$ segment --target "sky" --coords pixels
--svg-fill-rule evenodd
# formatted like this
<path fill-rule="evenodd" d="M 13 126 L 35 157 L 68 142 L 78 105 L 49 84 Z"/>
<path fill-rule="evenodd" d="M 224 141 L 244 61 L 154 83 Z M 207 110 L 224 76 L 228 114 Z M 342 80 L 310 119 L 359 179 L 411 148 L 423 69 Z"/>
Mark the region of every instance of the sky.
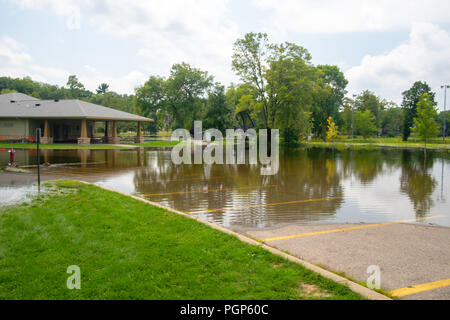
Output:
<path fill-rule="evenodd" d="M 271 43 L 293 42 L 309 50 L 314 64 L 327 64 L 339 66 L 349 82 L 348 97 L 367 89 L 372 91 L 381 98 L 400 104 L 403 91 L 411 87 L 416 80 L 426 81 L 435 93 L 439 108 L 443 109 L 444 94 L 441 85 L 450 83 L 450 0 L 258 0 L 145 0 L 0 0 L 0 76 L 22 77 L 29 76 L 34 80 L 64 86 L 69 75 L 75 74 L 87 89 L 94 91 L 100 83 L 106 82 L 114 92 L 131 94 L 152 75 L 168 76 L 172 64 L 185 62 L 208 72 L 225 85 L 240 81 L 231 69 L 232 44 L 248 32 L 267 32 Z"/>

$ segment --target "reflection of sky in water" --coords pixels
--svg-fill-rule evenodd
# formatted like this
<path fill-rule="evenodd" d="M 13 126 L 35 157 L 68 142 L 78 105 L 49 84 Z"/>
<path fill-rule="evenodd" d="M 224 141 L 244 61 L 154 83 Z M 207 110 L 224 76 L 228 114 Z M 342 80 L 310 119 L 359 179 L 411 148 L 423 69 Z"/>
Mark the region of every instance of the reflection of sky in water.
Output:
<path fill-rule="evenodd" d="M 24 202 L 28 202 L 32 200 L 32 198 L 38 195 L 38 190 L 37 185 L 28 185 L 30 186 L 12 187 L 0 187 L 0 205 L 8 205 L 19 204 Z M 41 186 L 41 192 L 45 191 Z"/>
<path fill-rule="evenodd" d="M 130 194 L 131 194 L 135 193 L 134 176 L 134 172 L 132 171 L 127 173 L 118 175 L 95 182 L 98 185 L 105 187 L 125 193 Z"/>

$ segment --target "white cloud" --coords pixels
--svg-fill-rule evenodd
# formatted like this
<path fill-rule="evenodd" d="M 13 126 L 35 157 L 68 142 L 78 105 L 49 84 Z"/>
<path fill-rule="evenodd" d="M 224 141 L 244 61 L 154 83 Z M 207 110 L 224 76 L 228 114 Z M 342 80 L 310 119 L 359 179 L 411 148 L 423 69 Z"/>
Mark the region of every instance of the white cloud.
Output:
<path fill-rule="evenodd" d="M 111 90 L 122 93 L 133 93 L 135 87 L 142 84 L 147 80 L 147 76 L 143 73 L 138 71 L 132 71 L 122 76 L 112 76 L 107 74 L 103 74 L 97 71 L 95 67 L 89 65 L 85 65 L 82 72 L 78 72 L 70 71 L 65 69 L 38 65 L 33 62 L 32 56 L 23 50 L 24 46 L 15 40 L 9 37 L 0 38 L 0 75 L 21 78 L 29 75 L 33 80 L 53 84 L 57 84 L 65 87 L 69 74 L 77 74 L 80 82 L 84 84 L 86 88 L 94 92 L 100 83 L 105 82 L 109 84 Z"/>
<path fill-rule="evenodd" d="M 184 61 L 194 66 L 210 72 L 220 81 L 227 83 L 235 79 L 231 70 L 231 58 L 233 42 L 240 36 L 237 25 L 233 20 L 227 6 L 229 0 L 180 0 L 168 1 L 150 0 L 146 1 L 134 0 L 127 1 L 99 0 L 95 1 L 83 0 L 15 0 L 24 8 L 30 8 L 42 10 L 50 10 L 59 16 L 69 17 L 71 10 L 75 7 L 80 9 L 80 14 L 83 24 L 89 24 L 89 28 L 109 35 L 121 37 L 125 40 L 140 44 L 141 49 L 135 54 L 143 60 L 141 73 L 166 75 L 173 64 Z"/>
<path fill-rule="evenodd" d="M 412 23 L 419 21 L 423 22 L 448 23 L 449 19 L 450 2 L 446 0 L 430 0 L 426 1 L 420 0 L 342 0 L 338 1 L 334 0 L 253 0 L 254 6 L 265 10 L 269 18 L 266 24 L 268 28 L 303 33 L 323 33 L 356 32 L 408 29 Z"/>
<path fill-rule="evenodd" d="M 20 43 L 9 37 L 5 36 L 0 39 L 0 65 L 21 65 L 30 61 L 31 61 L 31 56 L 23 51 L 23 47 Z"/>
<path fill-rule="evenodd" d="M 365 56 L 359 65 L 351 68 L 345 73 L 349 83 L 349 94 L 357 93 L 365 89 L 369 89 L 384 98 L 392 100 L 400 104 L 402 98 L 401 93 L 410 87 L 416 81 L 426 81 L 437 94 L 437 99 L 440 103 L 440 96 L 439 87 L 443 82 L 450 83 L 450 33 L 443 30 L 435 25 L 427 23 L 415 23 L 411 29 L 409 39 L 406 43 L 401 44 L 388 53 L 376 56 Z"/>

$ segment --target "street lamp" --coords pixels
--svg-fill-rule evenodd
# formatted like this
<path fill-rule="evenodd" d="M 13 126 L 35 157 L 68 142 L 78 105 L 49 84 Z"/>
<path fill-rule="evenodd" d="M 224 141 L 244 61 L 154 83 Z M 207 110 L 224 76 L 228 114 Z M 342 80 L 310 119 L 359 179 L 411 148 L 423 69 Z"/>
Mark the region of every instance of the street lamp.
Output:
<path fill-rule="evenodd" d="M 443 141 L 445 145 L 446 129 L 446 89 L 449 88 L 450 88 L 450 85 L 441 85 L 441 89 L 444 89 L 444 106 L 443 123 Z"/>

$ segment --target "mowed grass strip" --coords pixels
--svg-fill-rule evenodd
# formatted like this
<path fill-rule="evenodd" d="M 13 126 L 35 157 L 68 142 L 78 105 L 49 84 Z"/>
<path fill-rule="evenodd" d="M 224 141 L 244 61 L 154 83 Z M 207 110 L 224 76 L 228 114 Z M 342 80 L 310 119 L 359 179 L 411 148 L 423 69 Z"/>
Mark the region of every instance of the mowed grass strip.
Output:
<path fill-rule="evenodd" d="M 262 249 L 242 242 L 232 236 L 211 228 L 199 222 L 147 204 L 123 195 L 73 181 L 52 182 L 57 190 L 28 204 L 0 208 L 0 299 L 362 299 L 359 295 L 345 287 Z M 78 265 L 81 270 L 81 290 L 68 290 L 66 284 L 69 275 L 66 271 L 69 265 Z"/>
<path fill-rule="evenodd" d="M 119 145 L 97 144 L 82 145 L 74 144 L 40 144 L 40 149 L 60 149 L 64 150 L 83 149 L 108 150 L 106 149 L 132 149 L 132 147 L 125 145 Z M 8 143 L 0 142 L 0 148 L 8 149 L 12 148 L 17 149 L 36 149 L 37 147 L 36 143 Z"/>

